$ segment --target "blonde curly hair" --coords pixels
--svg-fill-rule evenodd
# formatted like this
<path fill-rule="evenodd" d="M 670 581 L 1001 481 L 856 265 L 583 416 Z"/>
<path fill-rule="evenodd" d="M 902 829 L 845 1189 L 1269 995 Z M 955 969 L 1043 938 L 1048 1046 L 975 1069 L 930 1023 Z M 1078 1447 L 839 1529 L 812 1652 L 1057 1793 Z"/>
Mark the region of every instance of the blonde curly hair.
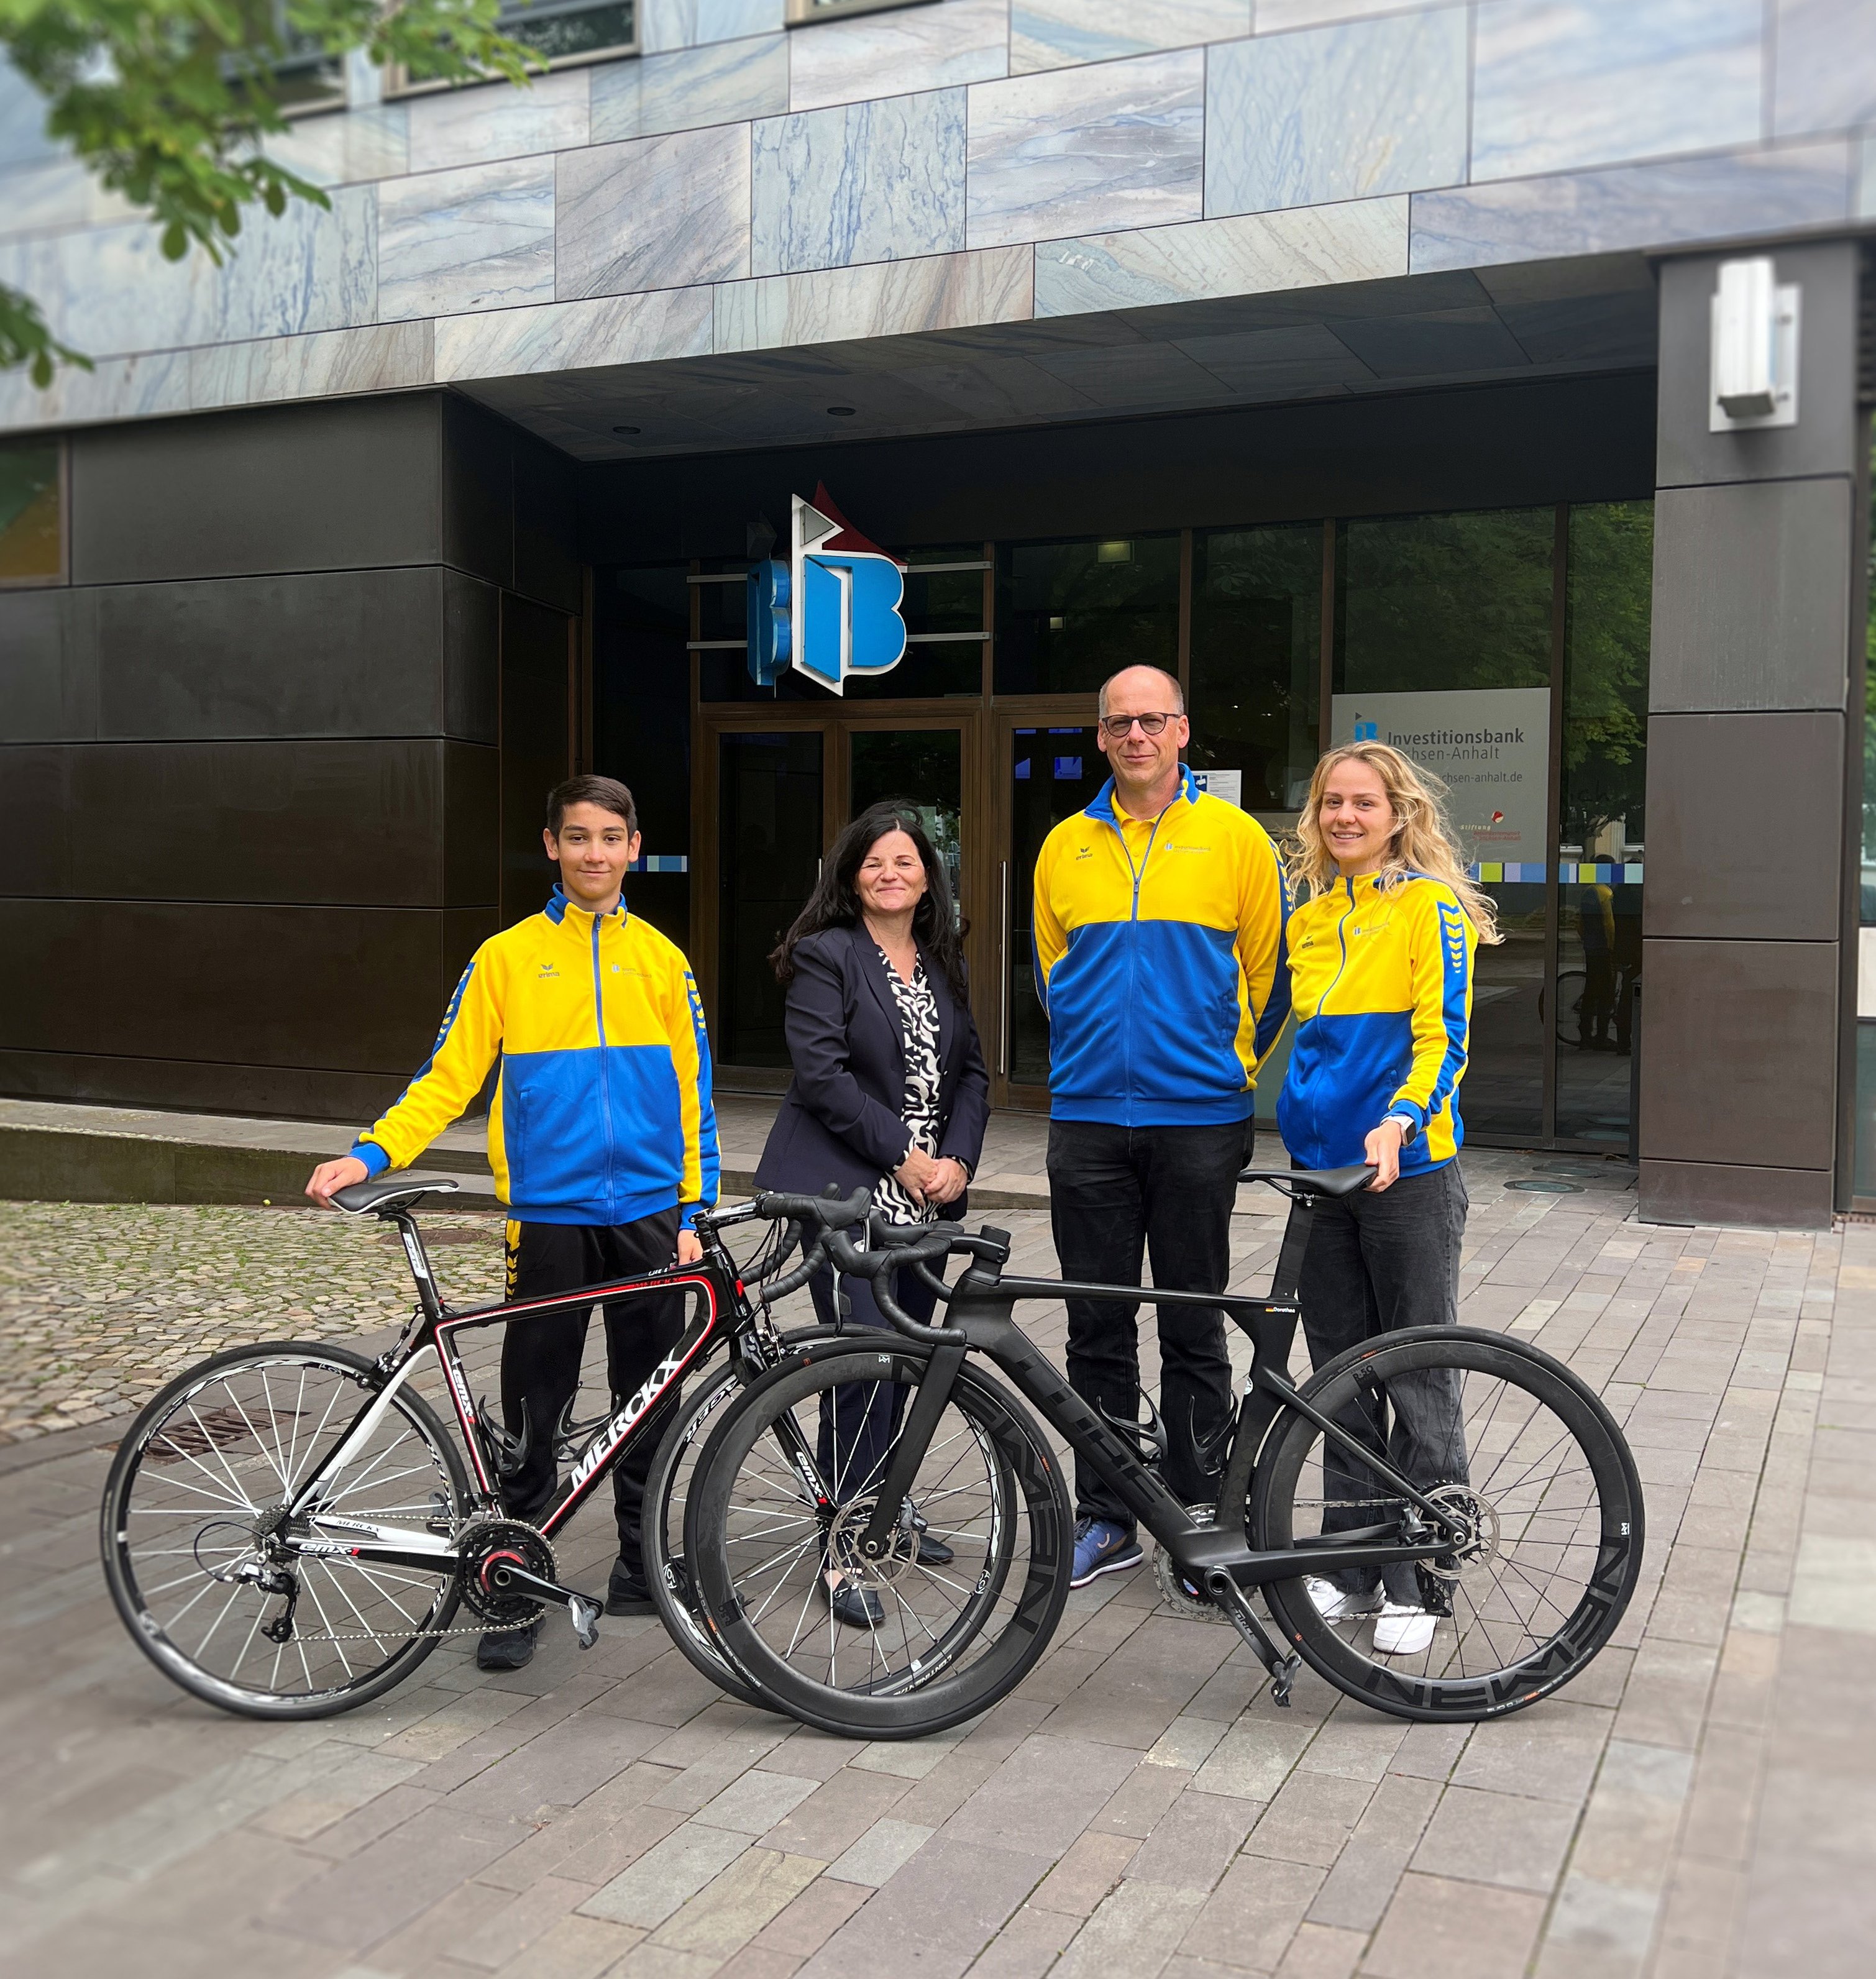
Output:
<path fill-rule="evenodd" d="M 1294 837 L 1287 847 L 1286 867 L 1293 894 L 1299 903 L 1332 887 L 1339 875 L 1338 864 L 1321 834 L 1321 811 L 1326 783 L 1336 767 L 1357 761 L 1373 769 L 1381 781 L 1396 821 L 1387 854 L 1376 878 L 1384 883 L 1390 875 L 1415 873 L 1439 880 L 1454 893 L 1482 943 L 1495 945 L 1503 939 L 1497 927 L 1496 903 L 1467 874 L 1465 855 L 1444 812 L 1447 785 L 1432 772 L 1422 769 L 1394 747 L 1374 740 L 1342 744 L 1325 753 L 1315 767 Z"/>

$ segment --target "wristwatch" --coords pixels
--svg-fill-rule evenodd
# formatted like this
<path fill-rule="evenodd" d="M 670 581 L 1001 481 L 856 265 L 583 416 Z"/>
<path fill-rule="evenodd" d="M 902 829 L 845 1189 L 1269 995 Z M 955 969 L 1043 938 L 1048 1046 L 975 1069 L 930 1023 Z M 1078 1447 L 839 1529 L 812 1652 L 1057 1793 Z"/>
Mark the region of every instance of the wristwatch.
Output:
<path fill-rule="evenodd" d="M 1383 1125 L 1392 1121 L 1399 1124 L 1402 1129 L 1402 1145 L 1404 1148 L 1412 1145 L 1417 1136 L 1419 1130 L 1418 1124 L 1410 1115 L 1397 1112 L 1391 1112 L 1384 1116 Z"/>

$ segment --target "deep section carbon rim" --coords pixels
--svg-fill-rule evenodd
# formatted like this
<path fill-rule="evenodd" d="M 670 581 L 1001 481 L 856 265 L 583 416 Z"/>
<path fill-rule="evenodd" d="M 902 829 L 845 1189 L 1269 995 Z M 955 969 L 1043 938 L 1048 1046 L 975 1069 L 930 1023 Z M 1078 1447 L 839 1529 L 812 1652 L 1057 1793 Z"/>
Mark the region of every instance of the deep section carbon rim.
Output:
<path fill-rule="evenodd" d="M 1266 1590 L 1274 1616 L 1307 1660 L 1333 1683 L 1378 1709 L 1409 1718 L 1471 1720 L 1520 1709 L 1568 1682 L 1609 1639 L 1639 1578 L 1643 1540 L 1642 1491 L 1625 1441 L 1599 1398 L 1563 1364 L 1526 1344 L 1463 1328 L 1430 1328 L 1387 1338 L 1330 1362 L 1302 1391 L 1311 1402 L 1459 1517 L 1467 1536 L 1448 1553 L 1394 1572 L 1396 1586 L 1384 1585 L 1373 1570 L 1273 1583 Z M 1299 1415 L 1281 1417 L 1257 1470 L 1248 1519 L 1255 1546 L 1273 1550 L 1361 1531 L 1368 1543 L 1412 1543 L 1418 1511 Z M 1431 1635 L 1379 1613 L 1388 1599 L 1432 1616 Z"/>
<path fill-rule="evenodd" d="M 282 1510 L 383 1384 L 368 1361 L 340 1348 L 293 1343 L 234 1350 L 187 1371 L 155 1399 L 119 1447 L 106 1486 L 101 1536 L 111 1593 L 135 1641 L 167 1675 L 195 1694 L 230 1710 L 263 1717 L 313 1717 L 350 1709 L 383 1692 L 428 1655 L 458 1605 L 458 1568 L 446 1559 L 433 1572 L 300 1550 L 343 1539 L 346 1520 L 402 1527 L 424 1536 L 452 1532 L 466 1512 L 467 1484 L 456 1448 L 431 1409 L 408 1388 L 400 1391 L 361 1450 L 310 1517 L 283 1522 Z"/>
<path fill-rule="evenodd" d="M 749 1681 L 791 1714 L 836 1733 L 876 1739 L 937 1731 L 985 1709 L 1019 1681 L 1046 1645 L 1066 1593 L 1069 1513 L 1059 1473 L 1027 1414 L 996 1384 L 968 1367 L 960 1371 L 908 1497 L 895 1511 L 886 1556 L 869 1561 L 860 1542 L 929 1354 L 914 1347 L 882 1351 L 850 1340 L 809 1350 L 774 1371 L 731 1406 L 708 1441 L 689 1498 L 685 1541 L 708 1623 Z"/>

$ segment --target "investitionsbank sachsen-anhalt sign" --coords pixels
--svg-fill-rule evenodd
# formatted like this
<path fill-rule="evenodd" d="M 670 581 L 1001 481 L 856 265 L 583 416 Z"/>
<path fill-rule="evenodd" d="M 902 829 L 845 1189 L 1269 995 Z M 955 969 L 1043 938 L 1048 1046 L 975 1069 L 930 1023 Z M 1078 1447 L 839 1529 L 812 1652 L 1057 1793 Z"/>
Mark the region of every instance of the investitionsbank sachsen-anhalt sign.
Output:
<path fill-rule="evenodd" d="M 793 498 L 789 558 L 764 559 L 749 573 L 747 621 L 748 668 L 757 685 L 771 685 L 791 668 L 839 695 L 850 675 L 882 674 L 898 665 L 906 650 L 907 634 L 901 611 L 904 566 L 850 526 L 819 485 L 813 502 Z"/>
<path fill-rule="evenodd" d="M 1365 740 L 1387 742 L 1448 784 L 1451 818 L 1473 862 L 1486 864 L 1533 865 L 1532 879 L 1541 879 L 1546 844 L 1546 813 L 1549 758 L 1550 691 L 1546 688 L 1335 695 L 1331 709 L 1334 742 Z"/>

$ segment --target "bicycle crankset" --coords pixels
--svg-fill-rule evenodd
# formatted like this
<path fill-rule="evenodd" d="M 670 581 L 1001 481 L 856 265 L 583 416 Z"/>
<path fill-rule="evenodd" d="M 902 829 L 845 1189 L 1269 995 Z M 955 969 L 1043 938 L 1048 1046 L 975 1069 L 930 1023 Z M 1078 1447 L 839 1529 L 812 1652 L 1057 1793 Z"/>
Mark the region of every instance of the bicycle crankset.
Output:
<path fill-rule="evenodd" d="M 458 1548 L 463 1565 L 462 1598 L 473 1612 L 496 1629 L 523 1627 L 534 1621 L 550 1599 L 565 1604 L 582 1648 L 591 1648 L 597 1640 L 600 1603 L 558 1583 L 555 1551 L 544 1534 L 522 1521 L 498 1517 L 473 1519 L 459 1535 Z"/>
<path fill-rule="evenodd" d="M 1162 1546 L 1156 1546 L 1153 1557 L 1153 1572 L 1163 1602 L 1189 1619 L 1213 1623 L 1225 1623 L 1229 1618 L 1209 1596 L 1196 1590 L 1183 1576 L 1168 1552 Z M 1208 1527 L 1215 1523 L 1215 1506 L 1187 1506 L 1187 1513 L 1195 1524 Z"/>

